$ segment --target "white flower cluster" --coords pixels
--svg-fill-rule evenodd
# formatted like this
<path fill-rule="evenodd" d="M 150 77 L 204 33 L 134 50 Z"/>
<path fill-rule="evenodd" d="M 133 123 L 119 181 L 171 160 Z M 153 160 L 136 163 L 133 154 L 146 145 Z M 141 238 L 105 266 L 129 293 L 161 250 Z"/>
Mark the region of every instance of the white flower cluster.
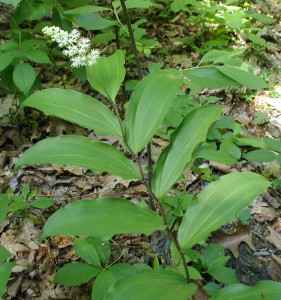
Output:
<path fill-rule="evenodd" d="M 98 50 L 92 49 L 90 45 L 90 40 L 81 36 L 78 30 L 74 29 L 69 33 L 67 31 L 61 30 L 59 27 L 53 26 L 51 27 L 45 27 L 41 30 L 45 35 L 50 36 L 51 40 L 57 42 L 60 48 L 67 48 L 63 52 L 63 54 L 69 57 L 73 67 L 77 67 L 89 65 L 94 65 L 99 57 L 100 54 Z"/>

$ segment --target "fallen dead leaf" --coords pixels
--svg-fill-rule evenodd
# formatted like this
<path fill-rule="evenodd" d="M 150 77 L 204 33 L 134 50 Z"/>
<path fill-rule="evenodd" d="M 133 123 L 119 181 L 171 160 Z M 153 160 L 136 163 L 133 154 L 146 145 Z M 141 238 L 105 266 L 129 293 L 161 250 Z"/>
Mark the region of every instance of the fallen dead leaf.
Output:
<path fill-rule="evenodd" d="M 234 234 L 229 235 L 220 231 L 216 231 L 212 236 L 212 240 L 214 243 L 218 243 L 224 246 L 224 248 L 230 250 L 235 257 L 236 258 L 240 257 L 239 256 L 239 245 L 243 242 L 247 244 L 254 252 L 256 249 L 253 243 L 253 239 L 252 234 L 249 229 L 247 229 L 244 225 L 240 224 L 239 223 L 237 230 Z"/>
<path fill-rule="evenodd" d="M 51 239 L 52 240 L 52 244 L 56 245 L 57 247 L 61 249 L 65 248 L 69 246 L 73 246 L 73 242 L 74 238 L 70 236 L 56 236 Z"/>
<path fill-rule="evenodd" d="M 279 250 L 281 250 L 281 235 L 273 229 L 271 227 L 267 227 L 268 233 L 266 237 L 265 235 L 266 240 L 270 242 L 273 245 Z"/>

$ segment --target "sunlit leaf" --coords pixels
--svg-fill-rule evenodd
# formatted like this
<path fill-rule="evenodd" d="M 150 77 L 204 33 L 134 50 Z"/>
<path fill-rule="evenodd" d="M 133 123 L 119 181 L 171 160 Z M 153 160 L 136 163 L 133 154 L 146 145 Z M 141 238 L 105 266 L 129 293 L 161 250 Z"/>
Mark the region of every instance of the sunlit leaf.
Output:
<path fill-rule="evenodd" d="M 57 272 L 54 279 L 54 283 L 61 283 L 67 286 L 73 286 L 82 284 L 87 282 L 91 279 L 95 277 L 100 273 L 101 269 L 97 267 L 93 266 L 83 263 L 70 263 L 66 264 L 60 269 Z"/>
<path fill-rule="evenodd" d="M 214 105 L 206 105 L 192 111 L 185 117 L 180 125 L 172 135 L 170 144 L 161 154 L 156 164 L 152 184 L 153 190 L 156 196 L 161 198 L 166 194 L 182 173 L 188 162 L 192 161 L 192 157 L 193 152 L 200 143 L 206 140 L 208 130 L 212 123 L 219 119 L 221 112 L 221 107 Z"/>
<path fill-rule="evenodd" d="M 92 88 L 96 90 L 110 101 L 114 102 L 123 81 L 125 77 L 126 72 L 124 66 L 125 62 L 125 58 L 124 54 L 121 50 L 117 50 L 114 54 L 108 57 L 102 57 L 97 60 L 97 63 L 92 66 L 86 66 L 88 80 Z"/>
<path fill-rule="evenodd" d="M 87 137 L 77 136 L 61 136 L 59 137 L 49 138 L 39 142 L 29 149 L 22 155 L 14 168 L 18 168 L 24 165 L 30 165 L 38 163 L 52 163 L 60 165 L 75 165 L 89 169 L 93 172 L 108 172 L 122 177 L 126 179 L 140 179 L 141 177 L 139 169 L 136 164 L 135 164 L 122 153 L 112 146 Z"/>
<path fill-rule="evenodd" d="M 228 221 L 234 219 L 241 211 L 244 208 L 252 202 L 257 196 L 266 191 L 270 184 L 269 181 L 262 176 L 254 173 L 246 172 L 236 172 L 222 177 L 217 181 L 210 183 L 198 196 L 196 201 L 189 207 L 184 216 L 178 232 L 178 239 L 182 248 L 190 248 L 199 243 L 203 243 L 207 238 L 211 232 L 217 229 Z"/>
<path fill-rule="evenodd" d="M 142 150 L 150 141 L 152 137 L 159 128 L 171 105 L 176 96 L 182 82 L 182 78 L 176 70 L 163 70 L 153 73 L 147 76 L 136 86 L 130 99 L 126 113 L 124 124 L 125 126 L 125 134 L 127 142 L 134 153 L 136 154 Z"/>
<path fill-rule="evenodd" d="M 235 284 L 225 288 L 219 290 L 210 300 L 224 300 L 228 299 L 235 300 L 261 300 L 265 299 L 272 300 L 279 300 L 281 293 L 281 283 L 272 281 L 261 281 L 255 286 L 248 286 L 241 284 Z"/>
<path fill-rule="evenodd" d="M 42 234 L 41 240 L 49 236 L 58 235 L 73 235 L 78 236 L 82 235 L 99 237 L 102 239 L 110 239 L 114 234 L 137 233 L 142 233 L 148 235 L 157 230 L 163 230 L 164 226 L 160 217 L 153 211 L 145 207 L 139 207 L 127 200 L 115 198 L 101 198 L 96 200 L 80 200 L 67 205 L 56 212 L 49 218 L 44 227 Z"/>
<path fill-rule="evenodd" d="M 125 276 L 120 280 L 116 282 L 109 290 L 107 294 L 105 295 L 104 300 L 122 300 L 126 299 L 143 300 L 151 299 L 164 300 L 170 299 L 185 300 L 187 299 L 195 293 L 198 287 L 193 283 L 187 284 L 185 277 L 178 273 L 171 272 L 167 271 L 145 271 L 138 274 L 129 275 Z"/>
<path fill-rule="evenodd" d="M 109 108 L 99 101 L 87 95 L 71 89 L 50 88 L 35 93 L 28 97 L 23 103 L 23 107 L 29 106 L 41 110 L 47 115 L 53 115 L 87 128 L 92 129 L 100 133 L 105 134 L 122 135 L 120 127 L 117 119 L 113 112 Z"/>

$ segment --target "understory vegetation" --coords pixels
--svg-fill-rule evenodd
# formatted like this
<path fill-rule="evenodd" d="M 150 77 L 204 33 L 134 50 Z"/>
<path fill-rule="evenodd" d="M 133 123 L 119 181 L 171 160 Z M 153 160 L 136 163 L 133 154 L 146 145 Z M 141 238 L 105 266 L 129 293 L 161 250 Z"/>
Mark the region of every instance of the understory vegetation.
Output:
<path fill-rule="evenodd" d="M 188 0 L 122 0 L 118 1 L 60 0 L 8 0 L 0 2 L 3 13 L 0 25 L 4 30 L 0 37 L 0 115 L 1 119 L 0 156 L 0 298 L 14 299 L 171 300 L 281 299 L 281 221 L 280 216 L 281 195 L 281 146 L 280 23 L 280 2 Z"/>

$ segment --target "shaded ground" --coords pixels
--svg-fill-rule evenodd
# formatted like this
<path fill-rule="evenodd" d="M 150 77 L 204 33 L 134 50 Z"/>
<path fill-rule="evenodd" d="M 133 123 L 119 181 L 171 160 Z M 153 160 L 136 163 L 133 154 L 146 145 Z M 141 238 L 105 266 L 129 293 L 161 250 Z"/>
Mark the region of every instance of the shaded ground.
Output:
<path fill-rule="evenodd" d="M 69 237 L 54 237 L 41 244 L 37 242 L 46 219 L 59 208 L 76 199 L 93 199 L 107 196 L 122 197 L 138 203 L 143 199 L 147 200 L 146 188 L 139 182 L 127 181 L 115 176 L 106 174 L 94 174 L 82 168 L 69 166 L 59 167 L 52 165 L 40 165 L 22 168 L 16 173 L 12 172 L 12 167 L 22 152 L 38 141 L 48 136 L 56 136 L 62 134 L 73 134 L 91 136 L 95 133 L 55 118 L 47 118 L 37 111 L 26 109 L 24 113 L 16 119 L 10 119 L 8 114 L 16 111 L 18 104 L 17 96 L 8 94 L 0 98 L 1 125 L 0 130 L 0 193 L 5 193 L 10 186 L 14 194 L 20 194 L 25 183 L 37 191 L 37 197 L 48 196 L 55 200 L 55 205 L 49 209 L 41 210 L 29 207 L 19 215 L 10 214 L 5 222 L 0 227 L 0 243 L 13 254 L 13 260 L 17 263 L 8 285 L 8 291 L 5 299 L 90 299 L 91 284 L 78 287 L 67 287 L 51 284 L 56 270 L 67 262 L 79 260 L 73 249 L 73 239 Z M 281 282 L 281 220 L 280 216 L 281 196 L 280 191 L 272 191 L 255 200 L 250 208 L 251 219 L 248 225 L 241 225 L 236 222 L 229 223 L 212 236 L 212 241 L 222 243 L 231 257 L 229 266 L 235 269 L 240 280 L 250 286 L 263 279 L 271 279 Z M 254 136 L 271 136 L 279 139 L 281 135 L 281 86 L 274 84 L 274 89 L 259 92 L 250 104 L 243 99 L 248 96 L 244 90 L 205 90 L 202 95 L 216 95 L 222 98 L 225 114 L 231 116 L 246 127 L 246 134 Z M 151 263 L 158 252 L 161 263 L 166 264 L 170 260 L 165 250 L 169 242 L 162 236 L 154 236 L 152 242 L 146 237 L 138 235 L 117 236 L 111 241 L 112 251 L 111 262 Z M 164 56 L 154 54 L 148 59 L 155 62 L 163 62 L 168 67 L 176 67 L 185 68 L 196 65 L 200 56 L 187 47 L 175 47 L 177 38 L 186 36 L 186 28 L 178 30 L 184 16 L 180 13 L 173 16 L 171 23 L 160 24 L 156 29 L 152 21 L 150 31 L 155 32 L 162 48 L 170 49 Z M 222 174 L 237 170 L 241 171 L 252 170 L 280 179 L 280 167 L 272 164 L 238 164 L 230 168 L 223 165 L 211 163 L 209 165 L 215 173 Z M 41 70 L 43 86 L 60 86 L 67 82 L 67 87 L 85 91 L 89 88 L 78 81 L 70 81 L 72 74 L 65 75 L 48 67 Z M 280 82 L 280 76 L 276 71 L 276 65 L 281 67 L 280 44 L 275 50 L 263 52 L 263 60 L 271 83 Z M 160 149 L 166 145 L 166 141 L 155 137 L 153 151 L 156 158 Z M 260 125 L 254 115 L 256 111 L 266 112 L 270 118 Z M 281 29 L 278 23 L 271 30 L 280 41 Z M 257 66 L 257 73 L 261 72 L 255 52 L 248 58 Z M 115 137 L 98 137 L 113 145 L 116 141 Z M 196 27 L 189 26 L 189 34 L 196 31 Z M 195 185 L 199 191 L 202 184 L 199 180 Z M 0 24 L 5 30 L 7 18 Z M 134 76 L 132 67 L 128 75 Z M 1 43 L 5 40 L 1 35 Z M 144 57 L 142 65 L 146 65 Z M 8 8 L 5 12 L 9 16 Z"/>

